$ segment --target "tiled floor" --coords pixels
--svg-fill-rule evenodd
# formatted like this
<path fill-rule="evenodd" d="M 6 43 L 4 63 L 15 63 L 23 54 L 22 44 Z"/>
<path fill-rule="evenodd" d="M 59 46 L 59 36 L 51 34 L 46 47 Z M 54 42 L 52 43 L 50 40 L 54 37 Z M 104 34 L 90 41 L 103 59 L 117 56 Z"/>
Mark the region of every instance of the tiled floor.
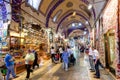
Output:
<path fill-rule="evenodd" d="M 84 59 L 84 57 L 82 57 L 79 59 L 78 60 L 75 66 L 71 66 L 67 72 L 62 69 L 62 65 L 61 63 L 57 64 L 52 64 L 50 60 L 43 62 L 45 63 L 41 66 L 40 67 L 39 69 L 34 70 L 34 73 L 31 73 L 31 80 L 112 80 L 111 78 L 107 76 L 107 78 L 105 73 L 104 75 L 104 70 L 101 76 L 101 79 L 94 79 L 93 76 L 94 73 L 89 72 L 89 66 L 87 60 Z M 13 80 L 25 80 L 26 72 L 22 72 L 24 73 L 19 74 L 19 77 Z"/>

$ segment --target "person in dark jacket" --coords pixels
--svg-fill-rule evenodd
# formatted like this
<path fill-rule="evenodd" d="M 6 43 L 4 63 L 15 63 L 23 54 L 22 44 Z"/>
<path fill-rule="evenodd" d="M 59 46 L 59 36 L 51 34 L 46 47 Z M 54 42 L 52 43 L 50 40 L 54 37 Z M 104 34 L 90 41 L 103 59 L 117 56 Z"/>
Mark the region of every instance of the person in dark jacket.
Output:
<path fill-rule="evenodd" d="M 36 65 L 39 69 L 38 59 L 38 55 L 36 51 L 34 51 L 34 54 L 35 58 L 33 64 L 33 69 L 34 69 Z"/>
<path fill-rule="evenodd" d="M 73 54 L 71 54 L 70 59 L 70 64 L 71 62 L 74 66 L 76 61 L 76 60 Z"/>

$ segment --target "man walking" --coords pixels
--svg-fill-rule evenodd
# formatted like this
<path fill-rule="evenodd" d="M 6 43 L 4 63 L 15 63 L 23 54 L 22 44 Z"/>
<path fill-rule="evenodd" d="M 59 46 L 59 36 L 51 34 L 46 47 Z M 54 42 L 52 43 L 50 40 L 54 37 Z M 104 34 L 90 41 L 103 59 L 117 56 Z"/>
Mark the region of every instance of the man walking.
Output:
<path fill-rule="evenodd" d="M 95 74 L 95 78 L 100 78 L 100 74 L 99 67 L 100 65 L 103 69 L 104 68 L 100 61 L 100 55 L 98 51 L 94 46 L 92 49 L 93 50 L 93 54 L 95 58 L 94 62 L 95 64 L 95 69 L 96 73 Z"/>
<path fill-rule="evenodd" d="M 4 60 L 7 68 L 7 73 L 6 80 L 9 80 L 10 76 L 10 72 L 15 79 L 16 77 L 16 75 L 14 71 L 14 59 L 12 55 L 13 55 L 13 50 L 9 50 L 11 51 L 7 54 L 6 55 Z"/>

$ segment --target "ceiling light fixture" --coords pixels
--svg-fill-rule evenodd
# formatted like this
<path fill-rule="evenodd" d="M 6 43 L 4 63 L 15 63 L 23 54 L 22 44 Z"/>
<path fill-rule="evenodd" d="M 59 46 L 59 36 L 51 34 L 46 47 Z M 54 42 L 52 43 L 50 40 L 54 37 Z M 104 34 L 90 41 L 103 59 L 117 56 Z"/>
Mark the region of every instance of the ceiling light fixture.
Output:
<path fill-rule="evenodd" d="M 92 7 L 92 4 L 89 4 L 88 7 L 89 11 Z"/>
<path fill-rule="evenodd" d="M 87 30 L 87 28 L 84 29 Z"/>
<path fill-rule="evenodd" d="M 85 30 L 83 34 L 85 35 L 87 32 Z"/>
<path fill-rule="evenodd" d="M 88 21 L 86 21 L 85 24 L 88 24 Z"/>
<path fill-rule="evenodd" d="M 73 16 L 77 15 L 76 14 L 75 10 L 72 15 Z"/>
<path fill-rule="evenodd" d="M 72 23 L 72 27 L 75 27 L 75 23 Z"/>
<path fill-rule="evenodd" d="M 81 26 L 83 24 L 80 23 L 77 25 Z"/>

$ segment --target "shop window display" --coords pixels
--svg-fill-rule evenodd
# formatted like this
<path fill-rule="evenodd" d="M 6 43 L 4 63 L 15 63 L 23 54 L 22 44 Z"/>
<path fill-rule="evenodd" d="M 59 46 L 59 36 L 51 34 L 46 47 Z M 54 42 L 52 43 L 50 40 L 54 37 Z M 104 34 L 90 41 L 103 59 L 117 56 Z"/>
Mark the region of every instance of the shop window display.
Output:
<path fill-rule="evenodd" d="M 115 35 L 114 30 L 110 30 L 106 33 L 105 40 L 105 54 L 106 58 L 105 56 L 106 60 L 106 66 L 110 71 L 111 72 L 114 74 L 115 74 Z"/>
<path fill-rule="evenodd" d="M 24 45 L 23 46 L 24 42 L 25 39 L 20 37 L 11 36 L 10 39 L 10 49 L 13 49 L 14 51 L 14 52 L 13 56 L 15 57 L 15 61 L 16 65 L 15 66 L 15 70 L 16 74 L 17 74 L 24 71 L 25 69 L 25 64 L 23 56 L 24 56 L 24 52 L 22 52 L 23 50 L 22 49 Z"/>
<path fill-rule="evenodd" d="M 110 66 L 115 69 L 115 63 L 114 65 L 115 55 L 115 40 L 114 33 L 110 34 L 109 33 L 109 38 L 110 50 Z"/>
<path fill-rule="evenodd" d="M 3 59 L 8 51 L 8 45 L 9 41 L 7 35 L 8 37 L 8 23 L 4 23 L 3 21 L 0 21 L 0 58 Z"/>
<path fill-rule="evenodd" d="M 21 56 L 23 55 L 20 53 L 20 50 L 24 43 L 24 38 L 17 37 L 11 36 L 10 39 L 10 49 L 13 49 L 15 52 L 15 54 L 13 55 L 18 56 L 18 55 Z"/>

